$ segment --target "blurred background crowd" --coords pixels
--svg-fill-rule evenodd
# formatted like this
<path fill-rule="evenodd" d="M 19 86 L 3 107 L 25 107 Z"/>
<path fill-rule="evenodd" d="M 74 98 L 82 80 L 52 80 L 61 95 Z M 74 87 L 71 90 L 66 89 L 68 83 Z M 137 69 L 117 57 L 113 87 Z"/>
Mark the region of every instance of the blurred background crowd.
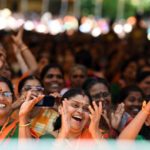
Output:
<path fill-rule="evenodd" d="M 63 95 L 70 88 L 82 88 L 90 93 L 93 99 L 103 99 L 102 101 L 108 100 L 105 105 L 114 104 L 115 108 L 123 101 L 125 105 L 125 110 L 129 115 L 124 116 L 124 121 L 114 125 L 112 120 L 104 117 L 107 125 L 103 125 L 104 129 L 111 126 L 120 132 L 131 118 L 134 118 L 141 109 L 143 100 L 150 101 L 150 27 L 149 16 L 150 0 L 111 0 L 94 0 L 29 0 L 0 0 L 0 75 L 12 81 L 15 90 L 15 94 L 20 96 L 25 89 L 27 91 L 32 89 L 31 87 L 27 89 L 22 87 L 27 83 L 26 78 L 31 74 L 39 78 L 40 89 L 35 89 L 41 91 L 43 85 L 46 94 L 57 92 Z M 141 134 L 145 139 L 150 139 L 149 127 L 145 126 Z M 35 117 L 31 126 L 36 128 L 36 123 L 41 120 Z M 103 84 L 105 87 L 94 88 L 95 83 Z M 122 118 L 123 114 L 120 104 L 120 115 Z M 56 112 L 59 102 L 57 101 L 55 105 Z M 41 136 L 44 132 L 36 132 Z M 30 86 L 36 85 L 33 81 Z M 28 80 L 33 80 L 31 76 Z M 111 94 L 111 100 L 108 98 Z M 26 80 L 22 82 L 23 78 Z M 56 113 L 55 116 L 59 115 Z M 149 121 L 148 126 L 150 125 Z"/>
<path fill-rule="evenodd" d="M 149 65 L 149 52 L 150 54 L 149 45 L 150 34 L 149 31 L 148 11 L 144 6 L 148 4 L 147 2 L 129 2 L 122 0 L 115 2 L 117 10 L 115 10 L 116 14 L 104 12 L 107 7 L 111 12 L 114 8 L 112 2 L 106 7 L 105 5 L 109 2 L 98 1 L 94 1 L 98 8 L 93 9 L 94 2 L 90 1 L 81 2 L 75 1 L 34 1 L 21 0 L 19 1 L 5 1 L 1 0 L 1 7 L 8 7 L 11 9 L 3 8 L 0 12 L 0 18 L 1 22 L 0 27 L 0 34 L 1 44 L 7 52 L 9 66 L 12 71 L 12 77 L 14 78 L 20 74 L 20 70 L 19 65 L 15 59 L 15 55 L 10 44 L 10 36 L 18 31 L 19 27 L 24 23 L 24 30 L 23 39 L 24 41 L 32 52 L 38 63 L 50 63 L 54 62 L 60 64 L 63 68 L 65 72 L 65 77 L 67 80 L 69 71 L 73 64 L 78 63 L 84 64 L 87 68 L 93 72 L 99 73 L 100 76 L 106 76 L 110 82 L 116 80 L 117 75 L 120 74 L 126 78 L 131 78 L 132 82 L 133 83 L 135 79 L 137 71 L 146 65 Z M 126 13 L 125 8 L 130 4 L 132 8 L 130 8 L 131 15 Z M 74 11 L 75 5 L 78 9 L 78 16 Z M 64 8 L 61 17 L 60 12 L 61 6 Z M 125 7 L 123 10 L 119 10 L 120 7 Z M 46 12 L 46 10 L 50 10 L 53 12 Z M 133 5 L 133 4 L 137 4 L 137 8 Z M 112 10 L 108 8 L 112 5 Z M 98 11 L 96 16 L 94 11 Z M 141 11 L 136 14 L 136 10 Z M 89 8 L 89 12 L 85 10 Z M 143 6 L 139 7 L 141 3 Z M 104 16 L 102 19 L 102 13 Z M 85 14 L 90 14 L 83 16 Z"/>

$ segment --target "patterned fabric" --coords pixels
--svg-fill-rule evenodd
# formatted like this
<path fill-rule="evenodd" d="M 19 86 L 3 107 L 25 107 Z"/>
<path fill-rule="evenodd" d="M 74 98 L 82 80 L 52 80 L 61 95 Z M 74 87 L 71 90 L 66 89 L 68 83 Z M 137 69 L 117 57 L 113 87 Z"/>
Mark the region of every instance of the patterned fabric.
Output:
<path fill-rule="evenodd" d="M 48 133 L 52 132 L 53 130 L 53 125 L 56 120 L 56 119 L 58 116 L 59 115 L 57 111 L 51 108 L 44 108 L 38 116 L 33 119 L 32 118 L 31 125 L 31 126 L 34 131 L 39 137 Z"/>
<path fill-rule="evenodd" d="M 3 126 L 0 126 L 0 145 L 4 145 L 2 146 L 7 145 L 8 145 L 9 141 L 12 139 L 17 139 L 18 137 L 18 130 L 19 132 L 18 127 L 18 120 L 10 120 L 10 117 L 4 124 Z"/>
<path fill-rule="evenodd" d="M 93 138 L 91 134 L 88 129 L 88 128 L 84 130 L 81 134 L 79 138 L 80 139 L 93 139 Z M 99 130 L 102 134 L 104 139 L 106 139 L 110 138 L 110 133 L 105 132 L 105 131 L 101 129 Z"/>

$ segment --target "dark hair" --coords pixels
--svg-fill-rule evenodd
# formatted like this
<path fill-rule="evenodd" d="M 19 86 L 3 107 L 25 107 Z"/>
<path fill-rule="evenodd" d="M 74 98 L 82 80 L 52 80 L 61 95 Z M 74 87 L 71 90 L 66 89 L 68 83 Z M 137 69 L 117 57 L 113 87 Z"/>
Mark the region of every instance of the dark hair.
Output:
<path fill-rule="evenodd" d="M 100 77 L 96 78 L 98 77 L 90 77 L 92 78 L 87 78 L 87 80 L 83 83 L 83 87 L 82 87 L 85 91 L 89 93 L 89 91 L 91 88 L 93 86 L 98 83 L 103 84 L 107 87 L 109 92 L 111 91 L 110 86 L 110 85 L 107 80 L 103 78 L 98 78 Z"/>
<path fill-rule="evenodd" d="M 140 70 L 137 74 L 136 80 L 138 84 L 139 83 L 147 77 L 150 76 L 150 71 L 141 71 L 140 73 Z"/>
<path fill-rule="evenodd" d="M 71 89 L 64 93 L 64 95 L 62 97 L 61 101 L 62 101 L 66 98 L 68 100 L 73 97 L 78 96 L 76 95 L 81 95 L 85 96 L 86 95 L 89 99 L 91 105 L 92 100 L 89 94 L 87 93 L 83 90 L 79 88 L 71 88 Z M 61 128 L 61 115 L 59 115 L 54 124 L 54 131 L 57 130 Z"/>
<path fill-rule="evenodd" d="M 21 80 L 20 81 L 18 85 L 18 93 L 21 94 L 22 89 L 27 81 L 30 80 L 35 80 L 35 79 L 39 81 L 41 85 L 42 85 L 42 84 L 39 79 L 35 76 L 31 75 L 30 75 L 26 77 Z"/>
<path fill-rule="evenodd" d="M 0 82 L 3 82 L 7 84 L 10 90 L 13 95 L 13 101 L 15 98 L 14 91 L 12 83 L 10 80 L 4 77 L 0 76 Z"/>
<path fill-rule="evenodd" d="M 81 70 L 84 74 L 85 75 L 87 76 L 88 74 L 87 68 L 83 65 L 81 64 L 75 64 L 71 69 L 70 73 L 72 74 L 73 72 L 77 70 Z"/>
<path fill-rule="evenodd" d="M 132 63 L 136 63 L 137 65 L 137 55 L 136 57 L 132 57 L 128 59 L 121 64 L 121 68 L 120 69 L 122 73 L 123 73 L 128 66 Z"/>
<path fill-rule="evenodd" d="M 118 102 L 123 102 L 129 94 L 131 92 L 137 92 L 141 93 L 142 97 L 144 97 L 144 94 L 142 90 L 136 85 L 129 85 L 131 86 L 127 86 L 121 89 L 120 93 L 118 95 L 118 100 L 119 98 Z"/>
<path fill-rule="evenodd" d="M 65 98 L 69 100 L 71 98 L 76 96 L 77 95 L 81 95 L 86 96 L 84 95 L 88 96 L 88 97 L 90 101 L 91 104 L 91 98 L 89 94 L 80 88 L 72 88 L 70 89 L 66 92 L 64 94 L 62 97 L 61 101 L 63 101 Z"/>
<path fill-rule="evenodd" d="M 49 69 L 50 69 L 54 68 L 59 69 L 63 76 L 64 76 L 64 72 L 61 66 L 57 64 L 49 64 L 45 66 L 42 70 L 40 76 L 41 81 L 43 81 L 43 80 Z"/>
<path fill-rule="evenodd" d="M 75 60 L 77 64 L 81 64 L 87 67 L 87 68 L 91 68 L 92 64 L 92 57 L 89 51 L 85 49 L 81 49 L 80 51 L 75 54 Z"/>

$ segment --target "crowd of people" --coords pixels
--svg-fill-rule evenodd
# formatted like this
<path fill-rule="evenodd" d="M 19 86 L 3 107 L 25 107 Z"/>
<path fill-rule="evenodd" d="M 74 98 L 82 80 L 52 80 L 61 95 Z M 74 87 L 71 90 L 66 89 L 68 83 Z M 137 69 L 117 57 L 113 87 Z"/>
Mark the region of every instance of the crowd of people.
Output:
<path fill-rule="evenodd" d="M 95 38 L 87 34 L 84 34 L 77 31 L 72 35 L 68 35 L 65 32 L 55 36 L 24 31 L 22 26 L 17 33 L 0 31 L 1 36 L 0 39 L 1 44 L 0 47 L 0 142 L 4 143 L 9 140 L 16 138 L 20 141 L 24 139 L 65 139 L 69 140 L 74 139 L 86 139 L 102 141 L 107 139 L 126 140 L 150 140 L 150 50 L 150 43 L 147 38 L 147 30 L 141 27 L 141 21 L 138 17 L 137 22 L 131 33 L 121 40 L 111 28 L 107 34 Z M 46 95 L 48 97 L 47 101 L 55 101 L 49 105 L 44 103 Z"/>

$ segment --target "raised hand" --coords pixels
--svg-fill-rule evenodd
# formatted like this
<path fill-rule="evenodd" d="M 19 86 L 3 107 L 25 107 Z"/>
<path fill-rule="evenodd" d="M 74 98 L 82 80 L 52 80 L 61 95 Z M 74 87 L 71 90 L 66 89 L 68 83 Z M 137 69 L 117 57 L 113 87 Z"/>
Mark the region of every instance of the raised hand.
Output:
<path fill-rule="evenodd" d="M 93 109 L 92 106 L 89 106 L 89 108 L 90 114 L 89 114 L 91 121 L 90 120 L 89 130 L 93 137 L 94 138 L 102 138 L 102 134 L 100 133 L 99 124 L 102 113 L 102 102 L 99 102 L 99 106 L 98 107 L 95 101 L 93 101 L 92 103 L 93 105 Z"/>
<path fill-rule="evenodd" d="M 61 118 L 62 116 L 61 120 L 62 118 L 61 122 L 62 120 L 61 124 L 62 122 L 61 126 L 61 130 L 58 135 L 58 138 L 67 138 L 68 135 L 70 130 L 70 119 L 71 119 L 68 114 L 68 108 L 67 110 L 68 106 L 68 101 L 66 98 L 63 102 L 61 109 L 60 107 Z"/>
<path fill-rule="evenodd" d="M 19 117 L 28 117 L 29 114 L 35 105 L 37 103 L 41 100 L 43 100 L 41 99 L 45 96 L 41 95 L 37 96 L 39 97 L 34 97 L 32 100 L 31 97 L 32 93 L 30 92 L 28 92 L 25 100 L 21 106 L 20 109 L 19 113 Z"/>
<path fill-rule="evenodd" d="M 107 124 L 107 125 L 110 129 L 110 120 L 109 117 L 110 119 L 108 111 L 105 109 L 103 109 L 102 115 Z"/>
<path fill-rule="evenodd" d="M 19 47 L 23 44 L 24 44 L 22 37 L 23 39 L 23 30 L 24 30 L 22 25 L 18 32 L 16 36 L 12 35 L 11 37 L 15 45 L 17 45 Z"/>
<path fill-rule="evenodd" d="M 150 127 L 150 115 L 149 115 L 146 120 L 145 123 L 145 125 Z"/>
<path fill-rule="evenodd" d="M 150 100 L 146 105 L 146 102 L 143 103 L 143 105 L 142 109 L 132 120 L 124 129 L 120 134 L 118 138 L 120 140 L 135 140 L 141 129 L 146 120 L 147 120 L 150 113 Z"/>
<path fill-rule="evenodd" d="M 147 115 L 148 113 L 148 116 L 145 122 L 146 127 L 147 126 L 150 126 L 150 100 L 147 104 L 146 101 L 143 101 L 142 111 L 143 110 Z"/>
<path fill-rule="evenodd" d="M 111 115 L 110 119 L 111 127 L 117 130 L 118 128 L 123 115 L 123 114 L 125 111 L 124 103 L 120 103 L 117 107 L 118 108 L 114 111 L 116 112 L 112 112 Z"/>
<path fill-rule="evenodd" d="M 13 111 L 17 109 L 23 104 L 24 100 L 21 100 L 19 99 L 17 100 L 13 103 L 11 107 Z"/>

